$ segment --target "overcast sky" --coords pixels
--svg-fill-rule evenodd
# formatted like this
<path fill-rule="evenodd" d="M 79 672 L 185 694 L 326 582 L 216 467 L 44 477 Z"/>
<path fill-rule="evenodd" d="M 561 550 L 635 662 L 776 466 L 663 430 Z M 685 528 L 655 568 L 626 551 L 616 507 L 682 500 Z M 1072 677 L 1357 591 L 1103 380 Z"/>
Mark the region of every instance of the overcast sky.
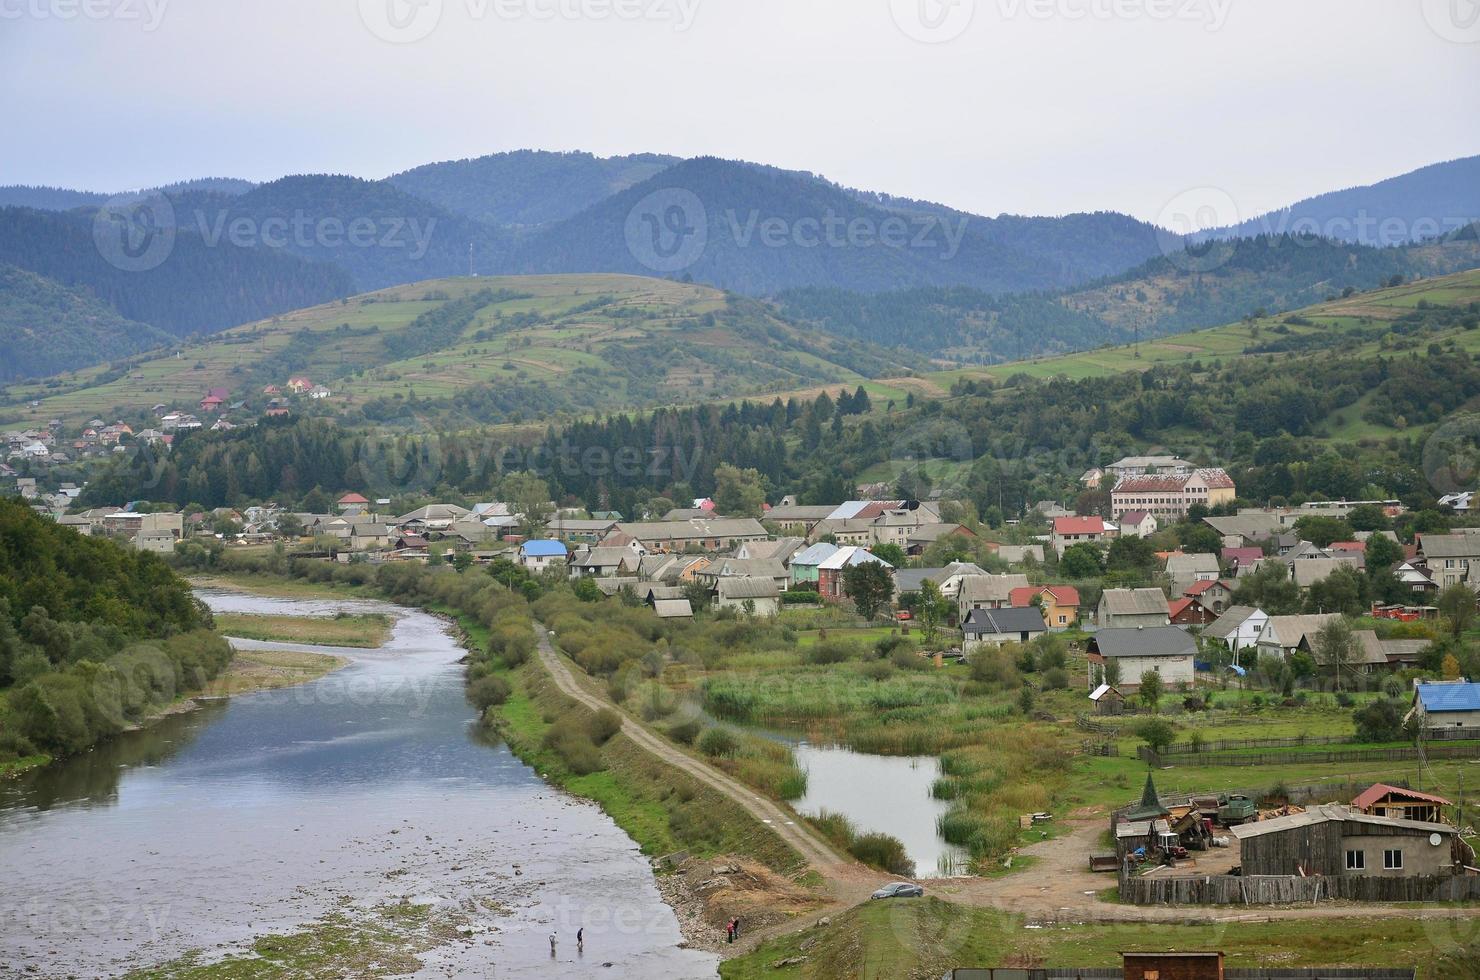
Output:
<path fill-rule="evenodd" d="M 521 148 L 723 155 L 813 171 L 849 185 L 930 199 L 984 214 L 1118 209 L 1152 221 L 1189 188 L 1217 188 L 1247 217 L 1317 192 L 1381 179 L 1432 162 L 1480 152 L 1480 9 L 1469 0 L 330 0 L 0 0 L 0 183 L 40 183 L 112 191 L 207 175 L 266 179 L 297 172 L 340 172 L 376 178 L 426 162 Z"/>

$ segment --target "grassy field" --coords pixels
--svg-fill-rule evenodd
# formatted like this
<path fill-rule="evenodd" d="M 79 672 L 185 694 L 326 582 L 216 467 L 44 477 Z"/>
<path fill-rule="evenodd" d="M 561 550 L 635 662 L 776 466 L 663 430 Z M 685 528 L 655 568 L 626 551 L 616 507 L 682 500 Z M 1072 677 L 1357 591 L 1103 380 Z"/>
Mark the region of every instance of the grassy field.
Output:
<path fill-rule="evenodd" d="M 959 907 L 930 898 L 870 903 L 835 917 L 830 925 L 779 938 L 721 966 L 721 976 L 729 980 L 757 978 L 937 978 L 953 967 L 1119 966 L 1121 950 L 1223 950 L 1229 967 L 1370 966 L 1416 966 L 1425 980 L 1471 975 L 1453 957 L 1461 941 L 1472 942 L 1471 930 L 1436 913 L 1434 919 L 1322 919 L 1316 922 L 1297 919 L 1200 925 L 1043 923 L 1026 930 L 1024 920 L 1001 911 Z M 772 966 L 786 960 L 799 960 L 786 968 Z"/>
<path fill-rule="evenodd" d="M 386 614 L 343 614 L 332 617 L 306 616 L 276 616 L 221 613 L 215 616 L 217 630 L 226 635 L 246 639 L 341 647 L 377 648 L 383 645 L 391 630 L 392 619 Z"/>
<path fill-rule="evenodd" d="M 827 335 L 801 331 L 756 306 L 732 316 L 724 293 L 708 287 L 632 276 L 584 275 L 444 279 L 395 287 L 241 326 L 137 361 L 122 377 L 110 378 L 107 365 L 0 390 L 0 423 L 41 424 L 52 417 L 129 416 L 160 403 L 192 409 L 208 387 L 225 387 L 235 399 L 258 395 L 264 383 L 284 384 L 290 375 L 304 375 L 334 392 L 314 410 L 352 409 L 374 399 L 445 399 L 478 384 L 553 390 L 575 384 L 595 409 L 694 402 L 760 392 L 780 392 L 826 384 L 859 384 L 865 377 L 843 364 L 845 343 Z M 506 291 L 503 298 L 482 307 L 454 341 L 436 350 L 399 358 L 386 346 L 422 314 L 485 289 Z M 900 387 L 875 386 L 877 397 L 904 397 Z M 249 377 L 257 388 L 243 390 Z"/>
<path fill-rule="evenodd" d="M 197 696 L 204 697 L 229 697 L 257 691 L 278 689 L 308 683 L 344 666 L 349 661 L 333 655 L 272 650 L 238 650 L 224 673 L 207 684 Z"/>

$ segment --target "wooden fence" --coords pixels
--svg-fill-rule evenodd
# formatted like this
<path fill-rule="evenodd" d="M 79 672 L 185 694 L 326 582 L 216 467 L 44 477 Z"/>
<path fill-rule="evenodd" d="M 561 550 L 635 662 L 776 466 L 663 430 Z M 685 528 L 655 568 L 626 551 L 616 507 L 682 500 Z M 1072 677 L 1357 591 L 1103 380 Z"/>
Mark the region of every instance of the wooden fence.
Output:
<path fill-rule="evenodd" d="M 1225 980 L 1415 980 L 1416 970 L 1409 968 L 1375 966 L 1358 968 L 1225 968 L 1222 973 Z M 1125 974 L 1123 967 L 1050 967 L 1046 968 L 1009 968 L 987 969 L 957 968 L 947 975 L 950 980 L 1124 980 Z"/>
<path fill-rule="evenodd" d="M 1419 759 L 1465 759 L 1480 758 L 1480 742 L 1463 745 L 1431 745 L 1424 748 L 1410 747 L 1379 749 L 1356 749 L 1307 752 L 1287 752 L 1220 754 L 1191 754 L 1167 757 L 1152 751 L 1148 746 L 1139 746 L 1137 756 L 1155 768 L 1170 765 L 1220 767 L 1267 766 L 1278 765 L 1391 761 L 1411 761 Z"/>
<path fill-rule="evenodd" d="M 1324 900 L 1340 900 L 1370 902 L 1460 902 L 1480 899 L 1480 877 L 1459 875 L 1396 877 L 1364 876 L 1333 876 L 1325 877 L 1212 875 L 1199 877 L 1123 876 L 1120 887 L 1121 900 L 1139 905 L 1281 905 L 1312 904 Z"/>
<path fill-rule="evenodd" d="M 1294 737 L 1230 740 L 1206 740 L 1198 743 L 1180 742 L 1169 745 L 1159 754 L 1162 758 L 1187 755 L 1199 755 L 1203 753 L 1262 749 L 1296 748 L 1308 746 L 1357 744 L 1353 736 L 1294 736 Z M 1424 741 L 1480 740 L 1480 728 L 1453 728 L 1449 729 L 1434 729 L 1424 732 Z"/>

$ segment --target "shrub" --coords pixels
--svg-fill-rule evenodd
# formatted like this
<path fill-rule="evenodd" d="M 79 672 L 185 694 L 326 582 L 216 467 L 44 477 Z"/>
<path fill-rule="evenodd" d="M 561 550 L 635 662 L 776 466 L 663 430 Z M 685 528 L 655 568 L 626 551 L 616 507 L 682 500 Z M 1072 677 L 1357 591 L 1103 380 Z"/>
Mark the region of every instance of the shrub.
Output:
<path fill-rule="evenodd" d="M 697 746 L 702 753 L 711 757 L 726 757 L 733 756 L 738 748 L 738 741 L 732 732 L 723 728 L 711 728 L 706 730 L 698 737 Z"/>
<path fill-rule="evenodd" d="M 808 651 L 808 659 L 810 663 L 822 665 L 841 663 L 859 657 L 859 649 L 856 645 L 842 641 L 832 640 L 821 640 Z"/>
<path fill-rule="evenodd" d="M 702 729 L 701 723 L 696 719 L 691 718 L 676 722 L 668 726 L 667 733 L 669 738 L 682 744 L 692 745 Z"/>
<path fill-rule="evenodd" d="M 884 681 L 894 674 L 896 669 L 891 661 L 883 660 L 881 661 L 872 661 L 864 665 L 860 671 L 865 677 L 875 681 Z"/>
<path fill-rule="evenodd" d="M 489 675 L 477 679 L 467 687 L 467 698 L 480 712 L 485 711 L 491 706 L 504 704 L 511 692 L 510 686 L 501 676 Z"/>
<path fill-rule="evenodd" d="M 621 730 L 623 722 L 621 715 L 611 708 L 602 708 L 593 715 L 588 723 L 588 732 L 593 742 L 602 746 Z"/>
<path fill-rule="evenodd" d="M 604 766 L 598 748 L 577 720 L 569 715 L 556 721 L 545 733 L 541 744 L 554 751 L 575 775 L 584 775 L 601 770 Z"/>
<path fill-rule="evenodd" d="M 1043 685 L 1046 690 L 1066 689 L 1070 683 L 1067 671 L 1061 667 L 1051 667 L 1043 673 Z"/>

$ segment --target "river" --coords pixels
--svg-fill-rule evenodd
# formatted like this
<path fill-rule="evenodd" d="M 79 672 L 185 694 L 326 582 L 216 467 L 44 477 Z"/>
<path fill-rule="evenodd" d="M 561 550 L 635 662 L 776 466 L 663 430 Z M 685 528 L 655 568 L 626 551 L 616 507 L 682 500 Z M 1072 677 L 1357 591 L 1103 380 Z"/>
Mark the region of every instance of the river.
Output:
<path fill-rule="evenodd" d="M 112 976 L 199 949 L 209 956 L 240 950 L 255 935 L 292 931 L 339 909 L 350 913 L 407 900 L 459 913 L 463 934 L 424 955 L 420 976 L 575 976 L 681 978 L 716 976 L 716 956 L 679 947 L 681 931 L 635 844 L 597 807 L 550 787 L 505 748 L 483 737 L 463 696 L 462 651 L 442 621 L 423 612 L 376 602 L 268 598 L 206 589 L 200 595 L 215 611 L 299 615 L 386 611 L 396 618 L 387 645 L 372 651 L 235 641 L 237 645 L 332 652 L 352 661 L 346 668 L 301 687 L 250 694 L 174 717 L 0 786 L 0 976 Z M 552 964 L 547 937 L 553 928 L 561 939 Z M 585 954 L 575 951 L 575 931 L 585 927 Z"/>

